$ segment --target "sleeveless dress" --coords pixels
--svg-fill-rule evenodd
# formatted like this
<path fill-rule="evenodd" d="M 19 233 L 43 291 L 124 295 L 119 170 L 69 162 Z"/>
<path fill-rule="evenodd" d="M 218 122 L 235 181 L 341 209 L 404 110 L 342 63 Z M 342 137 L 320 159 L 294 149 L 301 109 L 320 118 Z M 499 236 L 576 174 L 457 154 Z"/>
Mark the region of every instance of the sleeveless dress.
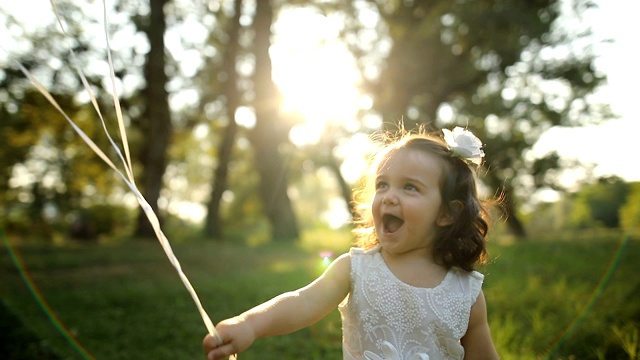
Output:
<path fill-rule="evenodd" d="M 467 330 L 471 308 L 480 292 L 484 276 L 476 271 L 470 273 L 458 268 L 450 269 L 440 284 L 433 288 L 420 288 L 409 285 L 396 278 L 383 260 L 379 247 L 366 251 L 355 248 L 350 249 L 351 261 L 351 284 L 350 293 L 340 305 L 339 310 L 342 318 L 343 336 L 343 360 L 421 360 L 464 359 L 464 349 L 459 342 Z"/>

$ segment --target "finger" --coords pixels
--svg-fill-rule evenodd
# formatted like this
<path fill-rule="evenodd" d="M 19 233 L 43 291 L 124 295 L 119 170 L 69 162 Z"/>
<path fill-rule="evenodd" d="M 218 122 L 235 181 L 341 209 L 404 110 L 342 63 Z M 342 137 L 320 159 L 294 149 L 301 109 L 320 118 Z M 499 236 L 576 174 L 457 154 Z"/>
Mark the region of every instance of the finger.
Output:
<path fill-rule="evenodd" d="M 203 342 L 203 346 L 205 354 L 207 354 L 214 349 L 220 345 L 220 344 L 219 340 L 215 337 L 211 335 L 208 334 L 204 337 Z"/>
<path fill-rule="evenodd" d="M 210 360 L 223 359 L 235 354 L 236 352 L 232 344 L 228 343 L 220 346 L 208 352 L 207 357 Z"/>

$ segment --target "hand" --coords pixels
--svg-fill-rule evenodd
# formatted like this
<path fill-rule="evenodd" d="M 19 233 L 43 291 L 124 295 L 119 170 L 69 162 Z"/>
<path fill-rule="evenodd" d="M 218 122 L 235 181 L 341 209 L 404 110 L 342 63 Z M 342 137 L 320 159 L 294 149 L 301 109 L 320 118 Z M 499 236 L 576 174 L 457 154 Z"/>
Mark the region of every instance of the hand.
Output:
<path fill-rule="evenodd" d="M 222 359 L 241 352 L 247 349 L 255 340 L 255 334 L 249 322 L 240 317 L 235 317 L 221 322 L 215 327 L 222 339 L 222 343 L 214 336 L 207 334 L 203 340 L 203 348 L 208 360 L 213 360 Z"/>

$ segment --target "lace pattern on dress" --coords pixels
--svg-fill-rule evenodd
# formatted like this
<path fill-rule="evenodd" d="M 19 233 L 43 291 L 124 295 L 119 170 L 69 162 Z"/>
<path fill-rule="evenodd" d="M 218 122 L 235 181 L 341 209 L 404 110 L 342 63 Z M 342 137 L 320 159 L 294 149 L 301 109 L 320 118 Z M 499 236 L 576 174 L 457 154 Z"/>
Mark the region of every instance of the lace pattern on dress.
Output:
<path fill-rule="evenodd" d="M 351 287 L 350 294 L 340 306 L 343 325 L 343 345 L 344 359 L 386 359 L 375 354 L 393 354 L 392 359 L 463 359 L 464 351 L 459 341 L 466 332 L 471 308 L 479 294 L 484 276 L 477 272 L 468 273 L 458 268 L 451 269 L 440 284 L 433 288 L 420 288 L 411 286 L 397 279 L 386 265 L 377 247 L 367 252 L 355 248 L 350 251 L 351 257 Z"/>

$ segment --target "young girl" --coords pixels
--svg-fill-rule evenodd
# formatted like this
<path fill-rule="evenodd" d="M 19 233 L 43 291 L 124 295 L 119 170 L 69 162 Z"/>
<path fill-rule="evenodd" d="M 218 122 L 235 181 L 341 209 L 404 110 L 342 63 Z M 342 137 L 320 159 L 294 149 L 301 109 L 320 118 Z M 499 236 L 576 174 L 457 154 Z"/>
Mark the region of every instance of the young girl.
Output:
<path fill-rule="evenodd" d="M 219 359 L 245 350 L 258 338 L 287 334 L 311 325 L 338 307 L 343 319 L 343 359 L 374 360 L 498 359 L 488 327 L 485 299 L 481 289 L 483 275 L 473 270 L 473 266 L 486 258 L 485 239 L 488 230 L 487 211 L 477 195 L 474 165 L 479 164 L 484 155 L 481 143 L 471 132 L 456 127 L 453 132 L 443 129 L 445 140 L 422 132 L 414 134 L 405 133 L 395 142 L 386 146 L 373 161 L 371 173 L 362 190 L 355 195 L 359 213 L 356 231 L 358 247 L 337 258 L 318 279 L 301 289 L 280 295 L 238 316 L 221 322 L 216 326 L 221 339 L 206 335 L 203 344 L 208 360 Z"/>

